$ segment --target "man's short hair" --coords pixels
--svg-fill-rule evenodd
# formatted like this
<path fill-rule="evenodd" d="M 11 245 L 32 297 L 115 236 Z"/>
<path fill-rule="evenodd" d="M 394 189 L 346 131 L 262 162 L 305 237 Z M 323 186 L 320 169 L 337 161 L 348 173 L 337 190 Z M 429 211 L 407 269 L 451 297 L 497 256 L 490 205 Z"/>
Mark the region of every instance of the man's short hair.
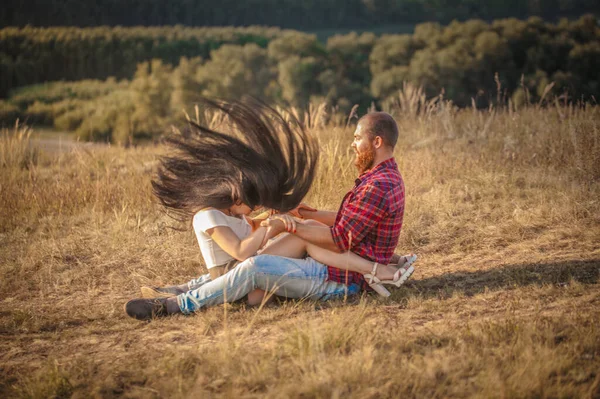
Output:
<path fill-rule="evenodd" d="M 397 123 L 392 116 L 384 112 L 372 112 L 363 116 L 359 121 L 359 123 L 364 123 L 365 131 L 370 138 L 373 139 L 377 136 L 381 137 L 385 145 L 391 148 L 394 148 L 397 142 L 399 134 Z"/>

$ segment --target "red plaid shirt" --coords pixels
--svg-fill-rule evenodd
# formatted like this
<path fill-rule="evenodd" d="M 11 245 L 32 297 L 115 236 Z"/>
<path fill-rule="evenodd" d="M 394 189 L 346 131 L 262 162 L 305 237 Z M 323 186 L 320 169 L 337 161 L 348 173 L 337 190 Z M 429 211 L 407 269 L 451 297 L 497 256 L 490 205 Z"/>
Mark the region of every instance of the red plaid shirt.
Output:
<path fill-rule="evenodd" d="M 386 265 L 390 260 L 398 243 L 403 220 L 405 197 L 404 184 L 394 158 L 390 158 L 360 176 L 355 182 L 355 187 L 347 193 L 342 202 L 331 231 L 335 243 L 341 250 L 346 251 L 350 250 L 363 258 Z M 348 285 L 355 283 L 360 285 L 362 289 L 370 289 L 361 273 L 348 271 L 328 266 L 328 280 Z"/>

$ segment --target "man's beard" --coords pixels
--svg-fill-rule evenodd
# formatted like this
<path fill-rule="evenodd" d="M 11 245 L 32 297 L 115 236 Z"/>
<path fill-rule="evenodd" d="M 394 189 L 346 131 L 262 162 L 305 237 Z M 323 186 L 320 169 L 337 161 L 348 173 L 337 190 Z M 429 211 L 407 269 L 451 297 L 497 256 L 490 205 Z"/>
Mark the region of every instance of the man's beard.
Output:
<path fill-rule="evenodd" d="M 361 174 L 363 173 L 372 167 L 374 162 L 375 154 L 374 148 L 371 146 L 370 148 L 362 152 L 357 154 L 355 161 L 355 165 L 358 169 Z"/>

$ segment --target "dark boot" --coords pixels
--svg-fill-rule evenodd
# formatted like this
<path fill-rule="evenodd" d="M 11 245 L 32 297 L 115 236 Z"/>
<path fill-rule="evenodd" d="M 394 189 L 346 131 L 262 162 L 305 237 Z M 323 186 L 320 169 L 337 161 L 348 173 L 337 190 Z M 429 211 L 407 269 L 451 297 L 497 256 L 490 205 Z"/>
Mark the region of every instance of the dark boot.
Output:
<path fill-rule="evenodd" d="M 189 291 L 187 284 L 178 286 L 156 287 L 143 286 L 141 288 L 142 298 L 163 298 L 174 297 Z"/>
<path fill-rule="evenodd" d="M 128 316 L 140 320 L 150 320 L 154 318 L 163 317 L 167 316 L 171 314 L 182 313 L 174 298 L 166 299 L 168 298 L 163 298 L 147 299 L 139 298 L 137 299 L 133 299 L 126 303 L 125 310 Z"/>

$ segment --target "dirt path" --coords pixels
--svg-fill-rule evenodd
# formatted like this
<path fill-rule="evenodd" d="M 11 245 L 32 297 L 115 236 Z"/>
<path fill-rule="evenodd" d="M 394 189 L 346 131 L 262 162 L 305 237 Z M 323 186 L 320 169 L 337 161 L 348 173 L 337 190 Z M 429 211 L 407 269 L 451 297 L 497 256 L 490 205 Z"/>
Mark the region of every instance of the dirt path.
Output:
<path fill-rule="evenodd" d="M 75 148 L 99 148 L 106 147 L 109 145 L 102 143 L 78 141 L 73 133 L 41 129 L 39 130 L 35 130 L 32 136 L 32 144 L 39 146 L 44 151 L 51 153 L 69 152 Z"/>

